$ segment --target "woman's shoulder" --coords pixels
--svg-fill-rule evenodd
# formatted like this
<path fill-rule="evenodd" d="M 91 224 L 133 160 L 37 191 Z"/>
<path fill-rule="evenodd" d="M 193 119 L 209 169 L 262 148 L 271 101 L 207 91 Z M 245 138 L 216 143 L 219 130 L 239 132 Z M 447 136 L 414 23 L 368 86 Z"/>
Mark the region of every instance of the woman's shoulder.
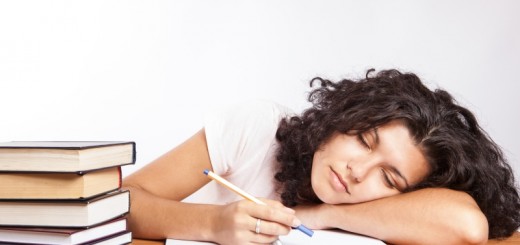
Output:
<path fill-rule="evenodd" d="M 244 102 L 227 105 L 211 111 L 210 115 L 206 117 L 205 124 L 206 138 L 211 159 L 214 169 L 217 169 L 219 174 L 228 173 L 232 169 L 245 166 L 247 162 L 262 161 L 268 153 L 275 140 L 275 136 L 280 120 L 292 112 L 288 108 L 272 101 L 260 100 L 250 100 Z"/>

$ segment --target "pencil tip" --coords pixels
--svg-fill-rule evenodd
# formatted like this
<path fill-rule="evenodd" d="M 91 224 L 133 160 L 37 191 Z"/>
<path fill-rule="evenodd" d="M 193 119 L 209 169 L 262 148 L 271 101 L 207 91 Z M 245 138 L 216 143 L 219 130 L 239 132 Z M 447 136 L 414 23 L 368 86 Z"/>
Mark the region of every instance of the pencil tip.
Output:
<path fill-rule="evenodd" d="M 303 225 L 298 225 L 300 226 L 296 227 L 298 230 L 302 231 L 302 232 L 310 237 L 312 237 L 314 232 L 315 231 L 313 231 L 305 226 Z"/>
<path fill-rule="evenodd" d="M 208 175 L 209 171 L 210 170 L 205 169 L 204 172 L 205 175 Z"/>

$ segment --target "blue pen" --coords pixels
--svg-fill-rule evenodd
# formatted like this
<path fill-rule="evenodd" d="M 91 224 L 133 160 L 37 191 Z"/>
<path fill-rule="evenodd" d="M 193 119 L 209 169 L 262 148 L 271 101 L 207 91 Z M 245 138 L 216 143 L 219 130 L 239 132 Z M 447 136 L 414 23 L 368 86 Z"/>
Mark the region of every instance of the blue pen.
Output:
<path fill-rule="evenodd" d="M 246 199 L 262 205 L 268 205 L 255 197 L 247 193 L 223 178 L 213 172 L 206 169 L 204 172 L 205 175 L 223 185 Z M 310 229 L 306 227 L 303 224 L 296 227 L 294 227 L 310 237 L 312 237 L 312 236 L 314 232 Z"/>

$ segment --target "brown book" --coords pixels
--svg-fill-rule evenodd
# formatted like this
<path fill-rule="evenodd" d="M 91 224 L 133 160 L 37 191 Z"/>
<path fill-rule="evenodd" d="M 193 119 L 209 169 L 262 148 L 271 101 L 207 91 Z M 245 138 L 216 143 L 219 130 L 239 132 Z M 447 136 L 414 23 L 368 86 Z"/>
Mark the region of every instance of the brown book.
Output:
<path fill-rule="evenodd" d="M 135 163 L 135 142 L 113 141 L 14 141 L 12 142 L 0 143 L 0 171 L 4 172 L 8 171 L 21 172 L 73 172 L 86 171 L 116 166 L 120 166 Z"/>
<path fill-rule="evenodd" d="M 23 227 L 0 227 L 0 244 L 8 243 L 9 244 L 46 244 L 61 245 L 84 244 L 92 244 L 117 237 L 123 233 L 127 233 L 127 222 L 125 217 L 120 217 L 92 227 L 84 228 L 63 228 Z"/>
<path fill-rule="evenodd" d="M 129 191 L 118 190 L 113 192 L 108 193 L 88 199 L 82 200 L 18 200 L 0 200 L 0 226 L 17 226 L 60 227 L 90 227 L 124 215 L 129 212 L 130 200 L 130 196 Z"/>
<path fill-rule="evenodd" d="M 85 199 L 120 188 L 122 176 L 120 166 L 108 168 L 86 172 L 68 173 L 15 172 L 0 172 L 0 199 Z"/>

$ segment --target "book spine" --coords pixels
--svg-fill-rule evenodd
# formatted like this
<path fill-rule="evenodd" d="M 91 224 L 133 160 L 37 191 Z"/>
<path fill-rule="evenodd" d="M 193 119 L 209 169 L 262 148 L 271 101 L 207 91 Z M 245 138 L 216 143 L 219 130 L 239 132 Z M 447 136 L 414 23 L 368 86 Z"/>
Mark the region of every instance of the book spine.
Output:
<path fill-rule="evenodd" d="M 117 168 L 118 168 L 119 178 L 119 183 L 118 188 L 121 188 L 122 186 L 122 169 L 119 165 Z"/>

